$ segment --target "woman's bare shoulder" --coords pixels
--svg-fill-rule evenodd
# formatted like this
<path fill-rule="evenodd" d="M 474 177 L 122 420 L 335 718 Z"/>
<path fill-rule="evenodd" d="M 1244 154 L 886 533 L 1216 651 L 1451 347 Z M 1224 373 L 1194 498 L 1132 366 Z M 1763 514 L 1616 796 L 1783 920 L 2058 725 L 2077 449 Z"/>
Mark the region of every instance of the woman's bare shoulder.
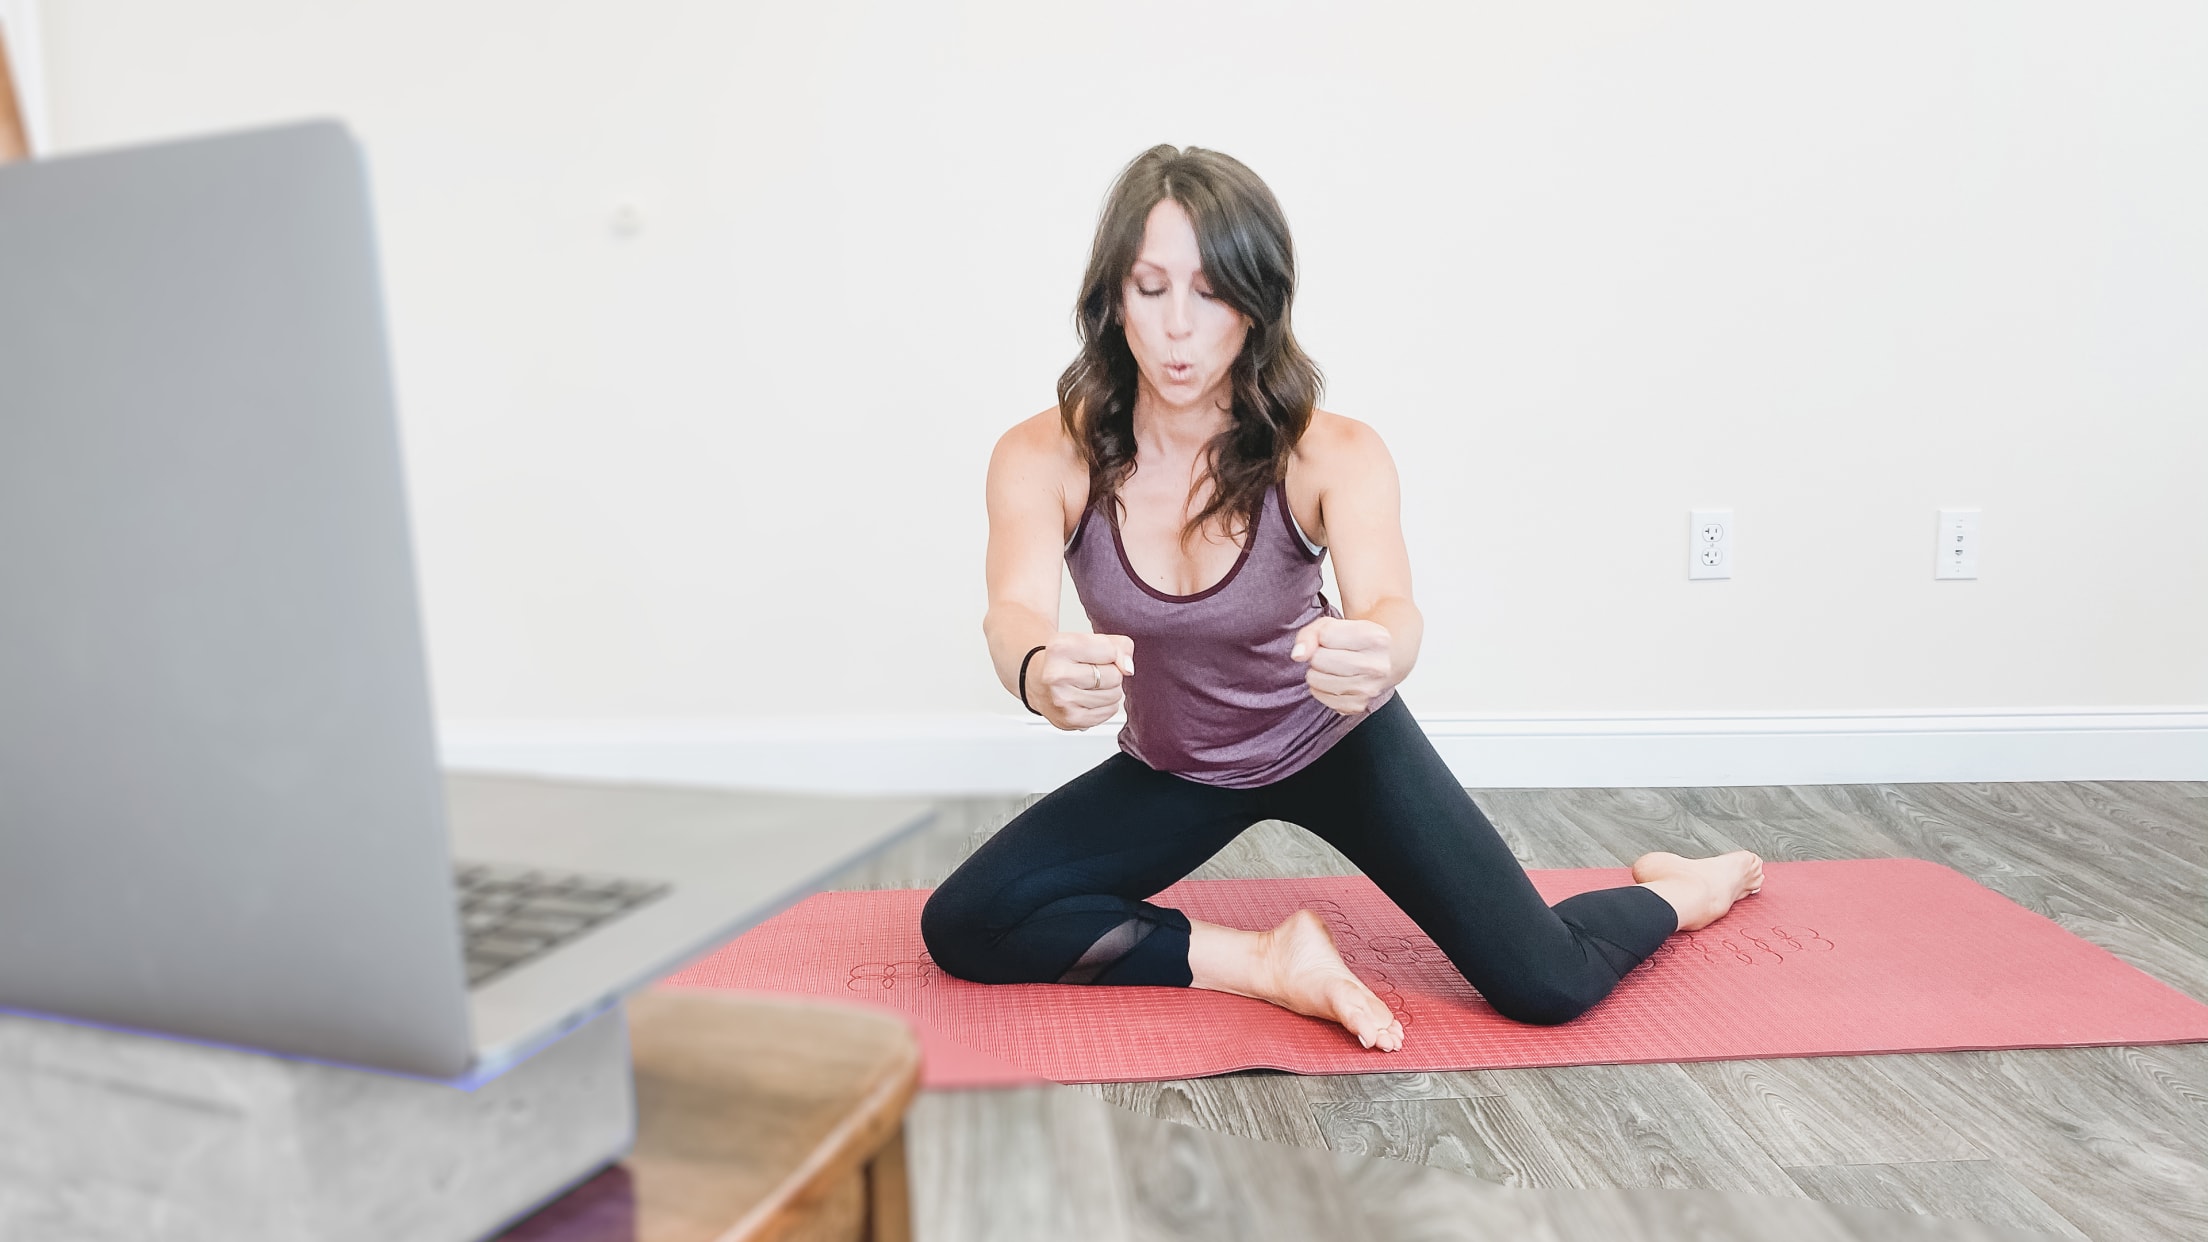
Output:
<path fill-rule="evenodd" d="M 1311 422 L 1296 448 L 1297 464 L 1319 476 L 1330 476 L 1344 470 L 1360 470 L 1388 460 L 1388 451 L 1377 431 L 1362 421 L 1325 410 L 1315 410 Z"/>
<path fill-rule="evenodd" d="M 1077 458 L 1071 438 L 1067 435 L 1059 407 L 1054 406 L 1014 423 L 1000 438 L 999 445 L 1022 453 Z"/>
<path fill-rule="evenodd" d="M 1076 487 L 1085 494 L 1087 471 L 1077 447 L 1065 430 L 1058 408 L 1054 406 L 1014 424 L 1000 436 L 992 457 L 991 470 L 1033 480 L 1048 480 L 1061 488 Z"/>

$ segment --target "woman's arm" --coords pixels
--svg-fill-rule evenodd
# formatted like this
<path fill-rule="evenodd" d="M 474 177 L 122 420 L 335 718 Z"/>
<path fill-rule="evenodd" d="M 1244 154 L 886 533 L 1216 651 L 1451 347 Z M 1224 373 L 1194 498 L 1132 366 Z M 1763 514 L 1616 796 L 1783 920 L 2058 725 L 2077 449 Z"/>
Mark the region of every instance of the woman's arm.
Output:
<path fill-rule="evenodd" d="M 1310 661 L 1307 679 L 1315 696 L 1345 714 L 1362 714 L 1381 695 L 1407 677 L 1415 665 L 1423 633 L 1423 618 L 1412 598 L 1410 564 L 1401 529 L 1399 479 L 1391 456 L 1377 433 L 1364 424 L 1336 415 L 1313 424 L 1318 436 L 1305 455 L 1319 493 L 1323 532 L 1334 560 L 1344 619 L 1321 618 L 1299 634 L 1293 658 Z"/>
<path fill-rule="evenodd" d="M 986 477 L 989 524 L 986 570 L 989 605 L 982 624 L 995 670 L 1007 692 L 1018 696 L 1020 667 L 1030 649 L 1044 647 L 1028 665 L 1026 703 L 1061 729 L 1084 729 L 1109 719 L 1120 707 L 1122 678 L 1133 673 L 1133 641 L 1121 636 L 1059 633 L 1058 612 L 1064 547 L 1065 487 L 1078 476 L 1078 463 L 1066 441 L 1055 409 L 1019 423 L 998 440 Z"/>

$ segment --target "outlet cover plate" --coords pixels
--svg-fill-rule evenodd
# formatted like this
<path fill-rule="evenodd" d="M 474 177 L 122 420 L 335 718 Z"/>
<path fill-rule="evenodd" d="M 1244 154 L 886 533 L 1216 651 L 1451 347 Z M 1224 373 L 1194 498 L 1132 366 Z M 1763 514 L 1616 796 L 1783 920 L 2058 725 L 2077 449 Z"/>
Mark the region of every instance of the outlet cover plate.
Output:
<path fill-rule="evenodd" d="M 1731 509 L 1691 510 L 1690 522 L 1689 579 L 1729 579 L 1732 575 L 1735 547 L 1734 517 Z"/>
<path fill-rule="evenodd" d="M 1935 579 L 1977 579 L 1980 545 L 1980 523 L 1982 509 L 1941 509 L 1939 513 Z"/>

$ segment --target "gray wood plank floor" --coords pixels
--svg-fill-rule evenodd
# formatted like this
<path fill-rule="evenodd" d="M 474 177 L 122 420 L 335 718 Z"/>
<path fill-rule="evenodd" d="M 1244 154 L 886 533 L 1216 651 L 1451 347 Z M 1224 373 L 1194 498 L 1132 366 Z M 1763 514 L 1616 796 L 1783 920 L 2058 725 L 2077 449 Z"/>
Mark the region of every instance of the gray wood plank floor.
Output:
<path fill-rule="evenodd" d="M 2208 1044 L 1328 1077 L 1257 1072 L 1186 1081 L 923 1094 L 910 1117 L 917 1225 L 921 1239 L 1225 1239 L 1566 1238 L 2079 1237 L 2113 1240 L 2208 1237 Z M 1664 789 L 1472 790 L 1527 867 L 1614 866 L 1652 848 L 1696 854 L 1745 847 L 1777 860 L 1911 856 L 1947 863 L 2196 997 L 2208 1000 L 2208 782 L 2071 782 Z M 837 878 L 834 888 L 931 887 L 1031 798 L 946 799 L 931 831 Z M 1201 878 L 1353 874 L 1346 859 L 1299 828 L 1273 821 L 1253 828 L 1194 874 Z"/>

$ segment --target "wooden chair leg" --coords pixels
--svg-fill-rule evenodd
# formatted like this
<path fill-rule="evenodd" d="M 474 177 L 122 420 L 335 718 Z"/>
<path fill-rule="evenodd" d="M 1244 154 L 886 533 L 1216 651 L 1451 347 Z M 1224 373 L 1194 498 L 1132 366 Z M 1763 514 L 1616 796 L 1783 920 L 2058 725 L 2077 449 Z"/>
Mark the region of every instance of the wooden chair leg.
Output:
<path fill-rule="evenodd" d="M 901 1124 L 867 1165 L 868 1208 L 866 1242 L 911 1242 L 911 1204 L 904 1143 L 905 1127 Z"/>
<path fill-rule="evenodd" d="M 5 31 L 0 31 L 0 164 L 27 158 L 29 152 L 27 134 L 10 65 Z"/>

